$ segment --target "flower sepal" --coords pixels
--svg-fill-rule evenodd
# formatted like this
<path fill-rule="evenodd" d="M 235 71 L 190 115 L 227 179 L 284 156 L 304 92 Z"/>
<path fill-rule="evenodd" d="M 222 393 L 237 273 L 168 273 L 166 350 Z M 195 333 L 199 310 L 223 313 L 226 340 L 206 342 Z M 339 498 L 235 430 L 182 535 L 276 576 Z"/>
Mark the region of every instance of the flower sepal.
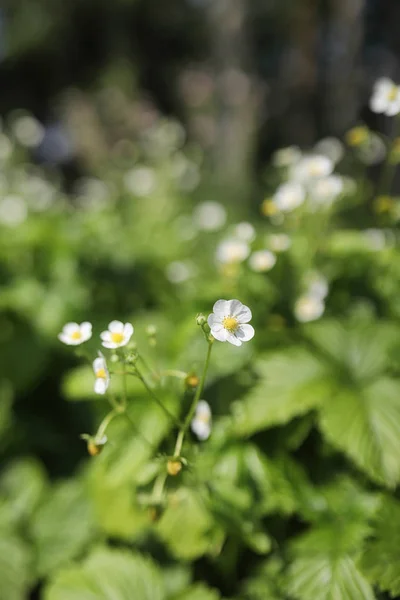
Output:
<path fill-rule="evenodd" d="M 90 456 L 95 456 L 99 455 L 102 451 L 108 440 L 105 435 L 100 438 L 96 436 L 92 436 L 88 434 L 81 434 L 81 439 L 85 440 L 87 444 L 87 449 Z"/>

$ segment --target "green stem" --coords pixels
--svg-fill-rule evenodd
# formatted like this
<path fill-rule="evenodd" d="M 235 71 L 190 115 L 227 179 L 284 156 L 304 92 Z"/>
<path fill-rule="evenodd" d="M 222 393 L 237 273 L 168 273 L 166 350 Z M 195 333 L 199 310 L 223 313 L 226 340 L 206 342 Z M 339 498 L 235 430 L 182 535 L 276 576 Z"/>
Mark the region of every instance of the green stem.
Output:
<path fill-rule="evenodd" d="M 201 378 L 200 383 L 197 389 L 190 408 L 185 420 L 178 433 L 174 452 L 174 456 L 179 457 L 181 452 L 184 439 L 186 433 L 189 427 L 192 420 L 199 400 L 203 392 L 210 361 L 212 347 L 213 345 L 213 338 L 208 338 L 208 346 L 206 358 L 204 365 L 203 372 Z"/>
<path fill-rule="evenodd" d="M 101 423 L 95 436 L 96 441 L 100 441 L 103 437 L 105 434 L 107 428 L 115 416 L 117 416 L 118 412 L 115 408 L 106 415 Z"/>
<path fill-rule="evenodd" d="M 138 369 L 136 364 L 135 366 L 135 374 L 140 380 L 150 395 L 163 411 L 169 419 L 173 421 L 176 426 L 180 428 L 182 424 L 179 419 L 176 418 L 165 406 L 162 402 L 157 396 L 152 389 L 148 384 L 142 373 Z"/>
<path fill-rule="evenodd" d="M 157 477 L 154 484 L 152 496 L 153 496 L 153 500 L 158 503 L 161 503 L 164 487 L 167 477 L 167 473 L 163 472 L 161 472 Z"/>

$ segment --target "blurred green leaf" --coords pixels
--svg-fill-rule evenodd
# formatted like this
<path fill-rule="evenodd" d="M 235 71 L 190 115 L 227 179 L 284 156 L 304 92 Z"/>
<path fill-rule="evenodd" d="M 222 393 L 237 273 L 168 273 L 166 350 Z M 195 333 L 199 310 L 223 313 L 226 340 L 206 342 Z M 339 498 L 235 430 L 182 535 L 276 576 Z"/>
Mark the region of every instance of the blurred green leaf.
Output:
<path fill-rule="evenodd" d="M 381 378 L 364 387 L 352 389 L 339 389 L 330 402 L 322 407 L 319 421 L 322 432 L 333 446 L 345 452 L 356 464 L 360 468 L 376 481 L 394 487 L 400 480 L 400 462 L 398 458 L 400 451 L 400 382 L 387 378 Z"/>
<path fill-rule="evenodd" d="M 10 534 L 3 534 L 3 531 L 0 537 L 0 600 L 25 600 L 28 596 L 28 591 L 33 580 L 33 571 L 32 567 L 33 557 L 29 547 L 17 537 Z"/>
<path fill-rule="evenodd" d="M 173 600 L 220 600 L 221 596 L 216 590 L 212 590 L 203 584 L 196 584 L 186 590 L 182 593 L 172 599 Z"/>
<path fill-rule="evenodd" d="M 400 543 L 400 503 L 396 500 L 386 497 L 383 501 L 381 510 L 378 516 L 377 523 L 372 536 L 367 542 L 364 552 L 361 558 L 361 568 L 368 580 L 382 591 L 389 592 L 392 597 L 397 597 L 400 593 L 400 555 L 399 551 Z"/>
<path fill-rule="evenodd" d="M 329 371 L 326 365 L 302 347 L 295 347 L 282 352 L 277 352 L 267 355 L 255 365 L 261 378 L 248 393 L 242 401 L 235 403 L 233 429 L 236 434 L 245 436 L 272 426 L 284 424 L 290 421 L 294 417 L 301 415 L 322 405 L 324 401 L 330 398 L 332 391 L 332 387 L 329 377 Z"/>
<path fill-rule="evenodd" d="M 131 600 L 135 598 L 142 600 L 164 600 L 165 596 L 161 576 L 156 566 L 150 559 L 128 551 L 104 548 L 100 548 L 93 551 L 81 566 L 66 569 L 57 573 L 44 592 L 44 600 L 111 600 Z"/>
<path fill-rule="evenodd" d="M 30 534 L 35 545 L 37 556 L 37 569 L 39 574 L 44 575 L 62 566 L 79 555 L 93 538 L 95 531 L 93 510 L 88 498 L 87 493 L 79 480 L 71 480 L 56 485 L 38 508 L 33 517 L 30 528 Z"/>

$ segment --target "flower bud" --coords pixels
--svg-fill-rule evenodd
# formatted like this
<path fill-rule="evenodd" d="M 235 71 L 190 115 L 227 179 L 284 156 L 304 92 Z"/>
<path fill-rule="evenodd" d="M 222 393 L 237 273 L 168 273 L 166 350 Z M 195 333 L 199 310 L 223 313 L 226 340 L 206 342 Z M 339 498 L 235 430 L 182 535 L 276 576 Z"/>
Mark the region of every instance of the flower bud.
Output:
<path fill-rule="evenodd" d="M 167 471 L 170 476 L 177 476 L 180 472 L 182 469 L 182 464 L 180 460 L 169 460 L 167 463 Z"/>
<path fill-rule="evenodd" d="M 207 320 L 205 316 L 201 313 L 199 313 L 196 317 L 196 321 L 197 325 L 201 326 L 202 328 L 207 322 Z"/>
<path fill-rule="evenodd" d="M 103 436 L 101 439 L 97 439 L 97 438 L 86 434 L 82 434 L 81 438 L 86 440 L 87 444 L 87 449 L 90 456 L 95 456 L 99 455 L 102 451 L 104 447 L 107 442 L 107 436 Z"/>
<path fill-rule="evenodd" d="M 193 373 L 189 373 L 184 380 L 185 386 L 188 389 L 192 389 L 196 388 L 199 384 L 200 379 L 197 375 Z"/>

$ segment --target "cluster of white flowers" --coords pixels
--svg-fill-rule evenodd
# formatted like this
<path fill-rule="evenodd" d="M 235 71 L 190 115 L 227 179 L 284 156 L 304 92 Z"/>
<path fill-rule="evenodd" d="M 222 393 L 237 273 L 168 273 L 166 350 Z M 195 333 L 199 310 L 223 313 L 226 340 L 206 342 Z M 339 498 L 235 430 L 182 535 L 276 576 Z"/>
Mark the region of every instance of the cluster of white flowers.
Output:
<path fill-rule="evenodd" d="M 325 310 L 325 303 L 324 301 L 329 291 L 328 283 L 324 277 L 318 274 L 313 273 L 309 278 L 307 287 L 307 291 L 296 300 L 294 308 L 294 312 L 296 319 L 300 322 L 309 322 L 319 319 L 323 314 Z"/>
<path fill-rule="evenodd" d="M 103 347 L 110 349 L 116 349 L 127 345 L 129 342 L 134 331 L 132 324 L 114 320 L 109 323 L 108 329 L 100 334 Z M 66 345 L 77 346 L 91 339 L 92 335 L 92 324 L 89 322 L 83 322 L 79 324 L 75 322 L 70 322 L 63 327 L 62 332 L 58 335 L 58 339 Z M 100 352 L 99 357 L 94 360 L 93 367 L 95 378 L 94 391 L 98 394 L 105 394 L 109 385 L 110 377 L 105 358 Z"/>

